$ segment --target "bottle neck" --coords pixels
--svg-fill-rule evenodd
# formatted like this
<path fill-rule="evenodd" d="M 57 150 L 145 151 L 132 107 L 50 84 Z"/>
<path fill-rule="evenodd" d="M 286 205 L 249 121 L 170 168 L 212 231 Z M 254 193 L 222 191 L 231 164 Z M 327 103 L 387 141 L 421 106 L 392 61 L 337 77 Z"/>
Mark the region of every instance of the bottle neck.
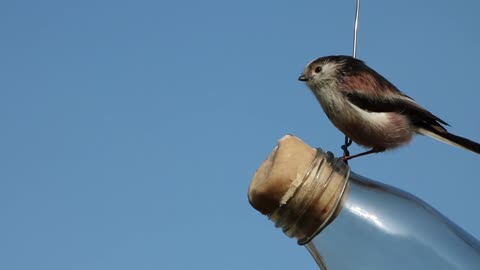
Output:
<path fill-rule="evenodd" d="M 348 177 L 351 169 L 342 161 L 334 158 L 331 153 L 326 153 L 317 148 L 316 155 L 305 175 L 300 176 L 291 183 L 289 188 L 282 198 L 279 207 L 268 217 L 273 221 L 277 227 L 281 227 L 286 235 L 298 239 L 298 243 L 302 245 L 307 243 L 335 218 L 341 208 L 343 195 L 348 188 Z"/>

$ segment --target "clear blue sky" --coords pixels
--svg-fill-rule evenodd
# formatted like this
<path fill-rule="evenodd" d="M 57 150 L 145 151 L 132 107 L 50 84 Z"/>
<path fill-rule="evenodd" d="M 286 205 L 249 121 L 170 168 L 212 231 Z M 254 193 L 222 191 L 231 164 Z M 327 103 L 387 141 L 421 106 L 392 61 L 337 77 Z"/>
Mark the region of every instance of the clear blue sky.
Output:
<path fill-rule="evenodd" d="M 306 250 L 284 235 L 248 204 L 246 191 L 254 171 L 285 133 L 295 134 L 308 143 L 339 154 L 343 135 L 332 126 L 306 86 L 296 80 L 306 63 L 316 57 L 332 54 L 351 54 L 354 1 L 219 1 L 86 1 L 1 1 L 0 6 L 0 124 L 0 269 L 223 269 L 317 269 Z M 479 42 L 478 1 L 362 1 L 358 56 L 419 102 L 450 124 L 452 132 L 480 141 Z M 480 157 L 424 137 L 418 137 L 411 144 L 396 151 L 351 161 L 353 171 L 413 193 L 428 202 L 474 236 L 480 238 L 479 196 L 480 182 L 476 173 Z M 362 150 L 355 146 L 353 152 Z"/>

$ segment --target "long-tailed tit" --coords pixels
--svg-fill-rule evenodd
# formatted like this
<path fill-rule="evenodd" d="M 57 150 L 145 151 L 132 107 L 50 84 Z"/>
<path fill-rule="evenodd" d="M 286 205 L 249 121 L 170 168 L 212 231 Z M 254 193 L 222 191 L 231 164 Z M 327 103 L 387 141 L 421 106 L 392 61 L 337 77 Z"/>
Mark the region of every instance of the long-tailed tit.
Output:
<path fill-rule="evenodd" d="M 303 73 L 298 79 L 306 83 L 318 100 L 327 116 L 336 127 L 355 142 L 360 145 L 372 149 L 356 155 L 342 157 L 346 160 L 368 154 L 382 152 L 402 145 L 410 141 L 413 135 L 418 134 L 426 135 L 445 143 L 465 149 L 480 154 L 480 144 L 465 138 L 449 133 L 443 125 L 448 125 L 447 123 L 424 108 L 399 90 L 395 86 L 374 70 L 369 67 L 362 61 L 349 56 L 326 56 L 314 60 L 307 64 Z"/>

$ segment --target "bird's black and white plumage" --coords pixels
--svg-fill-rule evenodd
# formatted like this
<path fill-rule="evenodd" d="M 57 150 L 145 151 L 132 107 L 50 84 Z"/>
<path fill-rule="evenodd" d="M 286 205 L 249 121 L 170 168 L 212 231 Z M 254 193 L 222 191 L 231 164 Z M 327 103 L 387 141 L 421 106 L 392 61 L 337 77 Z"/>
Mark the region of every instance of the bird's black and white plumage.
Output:
<path fill-rule="evenodd" d="M 447 123 L 421 106 L 411 98 L 399 90 L 390 82 L 374 70 L 369 67 L 362 61 L 349 56 L 326 56 L 314 60 L 307 64 L 303 74 L 299 77 L 299 81 L 304 81 L 312 91 L 320 103 L 327 116 L 336 127 L 355 142 L 364 147 L 373 148 L 367 153 L 379 152 L 400 146 L 410 141 L 413 135 L 418 134 L 426 135 L 441 141 L 480 154 L 480 144 L 465 138 L 449 133 L 445 127 Z"/>

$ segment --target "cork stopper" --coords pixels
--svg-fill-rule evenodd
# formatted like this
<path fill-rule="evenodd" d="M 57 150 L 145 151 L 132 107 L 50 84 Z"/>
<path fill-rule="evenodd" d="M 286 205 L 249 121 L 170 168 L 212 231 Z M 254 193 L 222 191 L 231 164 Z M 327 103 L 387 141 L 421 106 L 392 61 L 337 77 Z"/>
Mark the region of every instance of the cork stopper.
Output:
<path fill-rule="evenodd" d="M 323 229 L 326 225 L 332 221 L 341 209 L 342 197 L 348 186 L 349 167 L 342 161 L 334 158 L 332 154 L 310 147 L 298 138 L 291 135 L 285 135 L 267 158 L 256 171 L 249 187 L 248 196 L 250 204 L 257 210 L 271 219 L 277 227 L 281 227 L 286 234 L 299 240 L 299 244 L 305 244 Z"/>

